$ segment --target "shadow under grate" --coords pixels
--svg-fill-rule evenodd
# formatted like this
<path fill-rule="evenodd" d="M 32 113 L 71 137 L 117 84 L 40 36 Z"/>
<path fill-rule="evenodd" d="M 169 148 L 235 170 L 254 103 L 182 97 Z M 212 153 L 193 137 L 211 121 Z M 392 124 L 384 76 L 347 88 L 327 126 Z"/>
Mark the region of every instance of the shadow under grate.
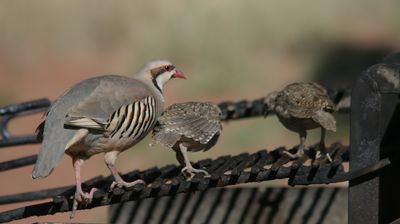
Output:
<path fill-rule="evenodd" d="M 348 215 L 347 188 L 298 188 L 274 187 L 272 188 L 242 188 L 212 189 L 200 193 L 181 195 L 177 195 L 170 197 L 163 197 L 147 200 L 141 200 L 133 202 L 127 202 L 110 206 L 108 223 L 226 223 L 328 223 L 346 223 Z M 172 208 L 170 203 L 171 199 L 174 203 Z"/>

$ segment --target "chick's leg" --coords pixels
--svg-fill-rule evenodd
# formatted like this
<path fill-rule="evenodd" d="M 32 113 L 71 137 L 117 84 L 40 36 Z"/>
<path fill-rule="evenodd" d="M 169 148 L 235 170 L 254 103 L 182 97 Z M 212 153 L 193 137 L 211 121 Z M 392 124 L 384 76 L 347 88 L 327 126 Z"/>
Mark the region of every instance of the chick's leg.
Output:
<path fill-rule="evenodd" d="M 293 159 L 302 157 L 304 155 L 305 141 L 307 136 L 307 132 L 305 131 L 301 131 L 299 134 L 300 139 L 300 143 L 298 147 L 298 149 L 296 154 L 293 154 L 287 151 L 284 151 L 283 153 L 289 156 Z"/>
<path fill-rule="evenodd" d="M 187 166 L 186 165 L 182 152 L 180 150 L 176 150 L 176 158 L 181 166 L 183 167 Z"/>
<path fill-rule="evenodd" d="M 332 162 L 332 159 L 329 153 L 327 152 L 325 142 L 325 137 L 326 131 L 322 126 L 321 128 L 321 134 L 320 141 L 316 157 L 317 158 L 321 157 L 321 154 L 326 154 L 327 159 L 331 162 Z"/>
<path fill-rule="evenodd" d="M 187 154 L 187 147 L 185 146 L 181 143 L 182 144 L 179 144 L 181 154 L 182 154 L 184 160 L 185 166 L 181 171 L 183 173 L 187 173 L 190 175 L 189 178 L 189 179 L 193 178 L 193 176 L 197 173 L 204 173 L 205 176 L 209 176 L 208 172 L 204 170 L 200 169 L 195 169 L 191 164 Z M 177 157 L 178 159 L 178 154 Z M 178 160 L 179 162 L 179 159 Z"/>
<path fill-rule="evenodd" d="M 105 162 L 107 166 L 111 172 L 115 180 L 111 185 L 110 188 L 111 190 L 115 188 L 115 186 L 122 187 L 131 187 L 137 184 L 145 184 L 145 182 L 144 181 L 140 179 L 130 182 L 128 182 L 124 181 L 118 172 L 114 164 L 118 154 L 120 153 L 117 151 L 112 151 L 105 153 L 104 159 L 105 157 Z"/>

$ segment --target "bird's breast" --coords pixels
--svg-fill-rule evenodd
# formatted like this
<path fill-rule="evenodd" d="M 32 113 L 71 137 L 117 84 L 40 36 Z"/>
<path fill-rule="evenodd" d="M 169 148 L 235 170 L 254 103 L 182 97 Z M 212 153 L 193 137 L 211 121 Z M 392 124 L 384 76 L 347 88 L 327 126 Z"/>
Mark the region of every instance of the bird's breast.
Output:
<path fill-rule="evenodd" d="M 292 131 L 297 132 L 313 129 L 320 127 L 321 126 L 317 123 L 311 118 L 298 118 L 292 117 L 288 118 L 278 115 L 278 117 L 281 123 L 287 128 Z"/>

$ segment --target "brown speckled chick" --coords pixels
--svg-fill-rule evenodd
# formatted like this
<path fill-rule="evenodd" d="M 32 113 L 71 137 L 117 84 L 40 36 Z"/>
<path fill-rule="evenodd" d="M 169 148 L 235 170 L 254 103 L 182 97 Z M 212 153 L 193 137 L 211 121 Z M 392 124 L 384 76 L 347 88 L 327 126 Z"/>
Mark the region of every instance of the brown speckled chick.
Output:
<path fill-rule="evenodd" d="M 180 164 L 183 166 L 182 173 L 187 173 L 191 179 L 196 173 L 209 174 L 204 170 L 196 169 L 192 167 L 187 155 L 187 151 L 191 151 L 196 152 L 201 150 L 206 151 L 215 145 L 222 130 L 222 126 L 220 120 L 221 112 L 218 106 L 211 103 L 193 102 L 183 103 L 175 104 L 167 108 L 159 118 L 156 126 L 153 131 L 153 137 L 151 145 L 156 144 L 160 144 L 166 147 L 171 148 L 176 152 L 176 157 Z"/>
<path fill-rule="evenodd" d="M 325 137 L 325 130 L 336 131 L 336 121 L 332 113 L 336 111 L 335 105 L 328 97 L 326 89 L 315 82 L 302 83 L 294 83 L 287 86 L 281 91 L 270 93 L 265 99 L 264 103 L 269 111 L 275 111 L 279 119 L 284 126 L 290 130 L 299 133 L 300 137 L 300 144 L 297 153 L 294 155 L 288 152 L 284 152 L 293 158 L 304 156 L 305 139 L 307 134 L 307 130 L 313 129 L 321 127 L 321 136 L 319 148 L 320 152 L 325 153 L 325 145 L 324 141 Z M 331 161 L 329 154 L 327 154 L 328 159 Z M 321 156 L 317 153 L 317 157 Z"/>

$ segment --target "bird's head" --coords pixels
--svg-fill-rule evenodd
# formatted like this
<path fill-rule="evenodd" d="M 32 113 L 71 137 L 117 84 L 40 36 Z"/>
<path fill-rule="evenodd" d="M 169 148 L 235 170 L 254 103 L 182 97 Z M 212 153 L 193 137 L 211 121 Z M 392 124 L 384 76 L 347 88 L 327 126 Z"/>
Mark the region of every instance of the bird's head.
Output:
<path fill-rule="evenodd" d="M 279 92 L 275 91 L 270 93 L 264 98 L 263 104 L 264 102 L 263 112 L 264 118 L 268 116 L 267 115 L 275 109 L 276 103 L 277 102 L 275 102 Z"/>
<path fill-rule="evenodd" d="M 170 62 L 165 60 L 152 60 L 154 61 L 150 61 L 143 65 L 139 72 L 135 75 L 139 78 L 147 80 L 152 82 L 153 85 L 161 92 L 162 92 L 163 86 L 170 80 L 174 78 L 179 78 L 186 79 L 185 75 L 179 70 Z"/>

